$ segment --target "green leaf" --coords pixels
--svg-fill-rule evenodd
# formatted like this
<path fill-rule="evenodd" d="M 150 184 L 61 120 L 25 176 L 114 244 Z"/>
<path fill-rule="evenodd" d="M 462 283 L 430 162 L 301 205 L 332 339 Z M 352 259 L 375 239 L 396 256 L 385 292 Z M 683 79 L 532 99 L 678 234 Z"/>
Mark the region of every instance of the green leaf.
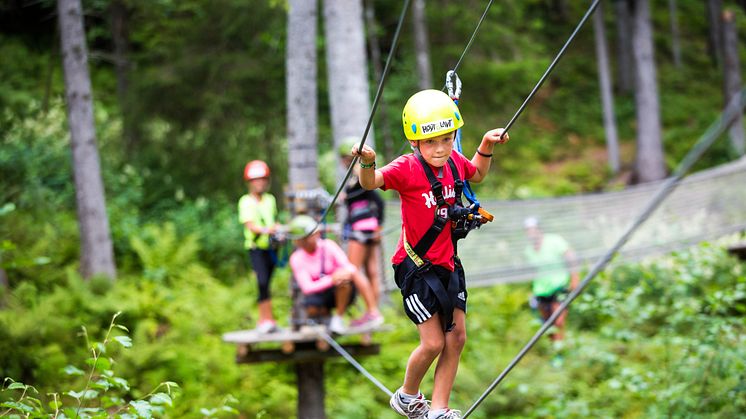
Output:
<path fill-rule="evenodd" d="M 27 387 L 25 384 L 18 382 L 13 382 L 6 388 L 9 390 L 21 389 L 25 389 Z"/>
<path fill-rule="evenodd" d="M 115 324 L 114 326 L 129 333 L 129 329 L 128 328 L 124 326 L 119 324 Z"/>
<path fill-rule="evenodd" d="M 116 387 L 117 387 L 126 391 L 129 391 L 130 389 L 128 382 L 126 379 L 119 377 L 112 377 L 109 381 Z"/>
<path fill-rule="evenodd" d="M 136 410 L 137 414 L 141 417 L 148 418 L 152 418 L 152 407 L 149 402 L 140 400 L 138 401 L 130 401 L 129 404 L 131 406 Z"/>
<path fill-rule="evenodd" d="M 91 384 L 91 387 L 107 391 L 112 387 L 111 383 L 108 380 L 104 379 L 100 379 L 95 382 Z"/>
<path fill-rule="evenodd" d="M 20 402 L 16 402 L 10 401 L 12 402 L 8 402 L 0 403 L 0 407 L 8 408 L 25 412 L 31 413 L 34 409 L 30 406 Z"/>
<path fill-rule="evenodd" d="M 7 214 L 15 210 L 16 208 L 15 204 L 11 202 L 7 202 L 9 203 L 5 203 L 1 208 L 0 206 L 0 216 L 6 215 Z"/>
<path fill-rule="evenodd" d="M 113 339 L 122 345 L 123 347 L 128 348 L 132 347 L 132 339 L 128 336 L 115 336 Z"/>
<path fill-rule="evenodd" d="M 109 358 L 104 357 L 100 357 L 95 364 L 95 366 L 96 370 L 100 371 L 104 371 L 112 369 L 111 368 L 111 362 Z"/>
<path fill-rule="evenodd" d="M 57 410 L 61 408 L 62 407 L 62 403 L 60 399 L 54 400 L 55 399 L 51 400 L 48 403 L 49 408 L 53 410 Z"/>
<path fill-rule="evenodd" d="M 170 406 L 173 406 L 172 399 L 168 394 L 164 393 L 154 393 L 150 398 L 150 402 L 153 404 L 157 404 L 155 405 L 162 404 L 160 405 L 166 404 Z"/>
<path fill-rule="evenodd" d="M 80 376 L 84 375 L 84 371 L 72 365 L 68 365 L 62 370 L 66 375 L 73 376 Z"/>

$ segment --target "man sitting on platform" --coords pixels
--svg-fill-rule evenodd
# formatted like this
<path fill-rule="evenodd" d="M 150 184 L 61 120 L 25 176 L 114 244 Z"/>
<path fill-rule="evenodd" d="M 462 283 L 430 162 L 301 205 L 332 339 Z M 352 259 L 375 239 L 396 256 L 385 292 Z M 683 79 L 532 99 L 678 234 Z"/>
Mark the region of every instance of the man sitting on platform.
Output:
<path fill-rule="evenodd" d="M 377 327 L 383 323 L 383 318 L 375 304 L 375 300 L 370 284 L 351 262 L 337 243 L 329 239 L 321 238 L 320 231 L 316 230 L 317 222 L 307 215 L 298 215 L 290 222 L 290 234 L 297 248 L 290 257 L 290 264 L 294 277 L 304 296 L 304 305 L 310 318 L 325 317 L 334 309 L 329 325 L 329 330 L 335 333 L 344 333 L 347 329 L 342 318 L 347 308 L 354 298 L 355 291 L 359 292 L 365 302 L 366 312 L 361 318 L 351 321 L 350 326 L 354 328 Z"/>

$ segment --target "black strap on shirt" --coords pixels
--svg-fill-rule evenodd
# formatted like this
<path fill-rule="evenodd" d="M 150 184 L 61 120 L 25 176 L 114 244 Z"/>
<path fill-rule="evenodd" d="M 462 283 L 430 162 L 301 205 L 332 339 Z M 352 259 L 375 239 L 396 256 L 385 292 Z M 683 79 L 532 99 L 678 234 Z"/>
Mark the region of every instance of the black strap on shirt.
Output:
<path fill-rule="evenodd" d="M 448 216 L 441 217 L 438 209 L 445 207 L 451 207 L 446 202 L 443 195 L 443 185 L 437 178 L 433 171 L 419 152 L 417 155 L 418 160 L 421 164 L 430 184 L 432 192 L 436 202 L 436 207 L 434 213 L 434 219 L 432 225 L 413 248 L 414 252 L 422 258 L 423 258 L 445 227 L 449 219 Z M 463 185 L 455 164 L 450 156 L 447 163 L 451 169 L 454 180 L 454 185 L 457 202 L 460 201 Z"/>

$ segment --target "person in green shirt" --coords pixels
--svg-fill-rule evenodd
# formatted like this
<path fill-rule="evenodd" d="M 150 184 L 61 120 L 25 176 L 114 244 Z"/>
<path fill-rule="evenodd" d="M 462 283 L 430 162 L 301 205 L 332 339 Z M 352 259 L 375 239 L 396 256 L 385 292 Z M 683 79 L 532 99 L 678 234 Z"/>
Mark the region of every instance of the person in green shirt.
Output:
<path fill-rule="evenodd" d="M 262 333 L 270 333 L 277 330 L 277 323 L 273 315 L 270 292 L 270 282 L 275 266 L 275 256 L 270 244 L 270 236 L 276 232 L 279 226 L 277 222 L 277 209 L 275 197 L 268 193 L 270 170 L 267 164 L 260 160 L 249 161 L 244 170 L 244 176 L 249 192 L 241 197 L 238 203 L 239 222 L 244 226 L 244 247 L 248 250 L 252 266 L 256 276 L 259 288 L 258 303 L 259 315 L 256 330 Z"/>
<path fill-rule="evenodd" d="M 575 254 L 565 239 L 556 234 L 546 234 L 541 230 L 537 217 L 527 217 L 524 222 L 525 229 L 529 242 L 524 251 L 524 255 L 528 263 L 535 268 L 536 273 L 532 283 L 533 300 L 543 320 L 546 321 L 561 304 L 567 293 L 576 287 L 579 281 L 579 276 L 575 268 Z M 564 337 L 564 328 L 567 309 L 557 319 L 555 323 L 556 331 L 549 336 L 552 340 L 559 343 Z"/>

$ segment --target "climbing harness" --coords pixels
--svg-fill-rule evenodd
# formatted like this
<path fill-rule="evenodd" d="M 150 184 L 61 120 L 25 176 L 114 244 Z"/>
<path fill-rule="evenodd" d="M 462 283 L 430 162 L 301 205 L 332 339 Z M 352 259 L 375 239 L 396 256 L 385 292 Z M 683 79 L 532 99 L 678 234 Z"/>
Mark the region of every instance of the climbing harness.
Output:
<path fill-rule="evenodd" d="M 435 200 L 433 222 L 429 228 L 415 245 L 410 244 L 406 237 L 406 231 L 402 230 L 402 242 L 409 259 L 415 266 L 409 266 L 407 277 L 414 275 L 418 278 L 425 281 L 436 297 L 441 307 L 441 320 L 444 331 L 450 331 L 454 325 L 453 320 L 454 301 L 458 297 L 459 281 L 464 277 L 463 268 L 458 256 L 457 241 L 466 237 L 469 232 L 479 227 L 486 221 L 481 214 L 473 212 L 474 205 L 467 207 L 463 207 L 462 194 L 464 185 L 453 159 L 449 156 L 447 163 L 452 175 L 454 183 L 454 204 L 447 204 L 443 194 L 443 185 L 420 153 L 416 151 L 415 154 L 429 181 L 432 194 Z M 454 269 L 445 285 L 432 270 L 433 266 L 425 256 L 440 235 L 451 221 L 451 238 L 454 248 Z M 403 294 L 407 296 L 411 290 L 403 289 Z M 410 281 L 404 281 L 403 285 L 410 285 Z M 410 263 L 405 259 L 404 263 Z"/>

